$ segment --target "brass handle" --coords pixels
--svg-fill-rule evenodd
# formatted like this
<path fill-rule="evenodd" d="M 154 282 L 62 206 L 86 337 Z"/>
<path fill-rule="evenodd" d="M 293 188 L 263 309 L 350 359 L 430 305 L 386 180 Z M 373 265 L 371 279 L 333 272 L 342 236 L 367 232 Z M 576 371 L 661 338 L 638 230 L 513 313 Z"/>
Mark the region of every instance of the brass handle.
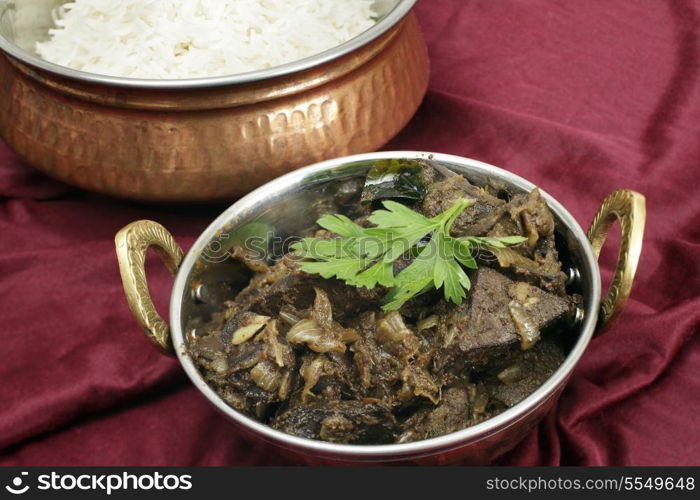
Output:
<path fill-rule="evenodd" d="M 615 220 L 619 221 L 621 233 L 621 241 L 614 278 L 606 295 L 601 304 L 600 321 L 601 325 L 606 325 L 613 321 L 621 312 L 630 294 L 633 282 L 641 252 L 646 216 L 646 208 L 645 197 L 639 193 L 629 190 L 619 190 L 614 192 L 604 200 L 590 227 L 588 236 L 594 252 L 597 258 L 607 238 L 609 229 Z"/>
<path fill-rule="evenodd" d="M 170 233 L 161 225 L 152 221 L 142 220 L 131 223 L 118 232 L 115 238 L 116 249 L 123 286 L 130 309 L 151 342 L 164 353 L 170 354 L 174 352 L 170 335 L 170 328 L 157 312 L 150 295 L 145 272 L 145 259 L 148 248 L 153 246 L 174 277 L 183 259 L 183 252 Z"/>

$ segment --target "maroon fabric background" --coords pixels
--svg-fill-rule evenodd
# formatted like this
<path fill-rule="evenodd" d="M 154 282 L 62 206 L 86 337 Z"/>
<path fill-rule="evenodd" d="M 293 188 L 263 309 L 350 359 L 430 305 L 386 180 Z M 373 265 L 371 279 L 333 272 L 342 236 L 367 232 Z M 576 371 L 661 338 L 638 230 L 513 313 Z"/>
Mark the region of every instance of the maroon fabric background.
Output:
<path fill-rule="evenodd" d="M 534 181 L 564 203 L 585 228 L 604 197 L 617 188 L 633 188 L 647 195 L 649 215 L 645 245 L 633 295 L 622 318 L 613 328 L 593 340 L 555 410 L 518 447 L 497 462 L 501 464 L 700 464 L 700 338 L 697 334 L 700 320 L 700 78 L 700 2 L 688 0 L 422 0 L 417 10 L 428 41 L 433 64 L 430 92 L 413 122 L 386 149 L 412 149 L 453 153 L 493 163 Z M 125 304 L 113 248 L 113 234 L 125 224 L 139 218 L 155 219 L 167 226 L 186 249 L 223 207 L 184 208 L 140 206 L 84 193 L 50 180 L 26 167 L 0 142 L 0 463 L 8 465 L 98 464 L 103 465 L 246 465 L 286 463 L 273 449 L 244 441 L 187 381 L 177 362 L 157 354 L 142 337 Z M 156 261 L 150 267 L 151 286 L 164 309 L 171 281 Z M 615 254 L 614 247 L 603 256 L 603 276 L 609 280 Z"/>

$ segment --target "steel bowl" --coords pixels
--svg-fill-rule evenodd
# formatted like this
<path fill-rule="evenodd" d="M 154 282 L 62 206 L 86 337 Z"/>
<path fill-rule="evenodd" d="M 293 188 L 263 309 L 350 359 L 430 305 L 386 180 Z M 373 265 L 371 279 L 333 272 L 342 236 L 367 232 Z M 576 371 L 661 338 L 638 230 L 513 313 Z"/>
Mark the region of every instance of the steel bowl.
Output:
<path fill-rule="evenodd" d="M 0 0 L 0 129 L 0 137 L 29 164 L 64 182 L 105 194 L 139 200 L 198 202 L 233 198 L 300 166 L 332 157 L 376 150 L 394 136 L 412 118 L 427 89 L 429 73 L 428 52 L 413 9 L 416 0 L 374 0 L 379 19 L 372 28 L 342 45 L 312 57 L 266 70 L 222 77 L 173 80 L 126 79 L 81 72 L 44 61 L 35 55 L 35 43 L 48 38 L 52 10 L 67 0 Z"/>
<path fill-rule="evenodd" d="M 226 418 L 254 437 L 271 442 L 306 462 L 321 461 L 340 463 L 407 461 L 432 464 L 453 463 L 487 463 L 514 446 L 550 409 L 559 396 L 596 330 L 607 324 L 620 313 L 629 294 L 641 250 L 645 216 L 645 203 L 643 195 L 627 190 L 616 191 L 604 201 L 587 235 L 562 204 L 543 191 L 542 195 L 554 214 L 559 251 L 570 277 L 569 289 L 583 295 L 583 306 L 570 332 L 572 348 L 564 362 L 548 380 L 525 400 L 500 414 L 477 425 L 440 437 L 411 443 L 370 446 L 335 444 L 296 437 L 271 428 L 234 410 L 206 383 L 189 354 L 187 347 L 191 335 L 196 335 L 196 320 L 222 308 L 226 295 L 216 298 L 216 290 L 222 280 L 235 279 L 237 270 L 227 255 L 225 242 L 235 241 L 237 235 L 247 235 L 262 229 L 283 241 L 303 229 L 312 227 L 320 214 L 314 204 L 347 185 L 348 180 L 364 177 L 374 160 L 393 158 L 418 158 L 434 162 L 463 175 L 473 183 L 483 185 L 489 182 L 505 186 L 515 193 L 532 191 L 534 185 L 512 173 L 478 161 L 449 155 L 412 152 L 385 152 L 334 159 L 295 171 L 261 187 L 231 206 L 204 231 L 185 257 L 173 238 L 163 227 L 152 221 L 138 221 L 124 228 L 116 237 L 117 250 L 124 287 L 130 307 L 152 343 L 164 352 L 176 354 L 191 381 Z M 159 251 L 176 277 L 170 300 L 170 327 L 159 317 L 150 298 L 144 270 L 145 253 L 151 245 Z M 615 277 L 607 294 L 601 303 L 601 281 L 597 258 L 611 225 L 617 219 L 621 224 L 621 245 Z"/>

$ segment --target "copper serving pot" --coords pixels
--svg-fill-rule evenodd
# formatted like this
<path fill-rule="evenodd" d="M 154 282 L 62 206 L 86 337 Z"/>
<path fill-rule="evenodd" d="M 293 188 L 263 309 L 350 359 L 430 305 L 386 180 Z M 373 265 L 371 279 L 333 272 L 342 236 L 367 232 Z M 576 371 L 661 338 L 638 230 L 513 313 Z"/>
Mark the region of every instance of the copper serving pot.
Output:
<path fill-rule="evenodd" d="M 477 425 L 440 437 L 411 443 L 369 446 L 335 444 L 296 437 L 271 428 L 234 410 L 205 382 L 188 352 L 187 345 L 192 335 L 197 335 L 196 320 L 222 308 L 227 295 L 217 296 L 216 290 L 222 280 L 235 278 L 236 271 L 227 255 L 225 243 L 261 230 L 283 240 L 312 226 L 325 208 L 314 206 L 329 196 L 341 196 L 349 183 L 362 178 L 376 159 L 418 158 L 434 162 L 461 174 L 477 185 L 493 182 L 506 186 L 515 193 L 528 192 L 534 188 L 533 184 L 509 172 L 481 162 L 449 155 L 412 152 L 385 152 L 353 156 L 327 161 L 295 171 L 261 187 L 234 204 L 210 225 L 183 259 L 183 252 L 164 228 L 151 220 L 134 222 L 120 231 L 116 238 L 120 269 L 129 306 L 152 343 L 164 352 L 177 355 L 188 376 L 205 397 L 233 423 L 253 437 L 271 442 L 307 462 L 387 462 L 406 461 L 431 464 L 452 463 L 487 463 L 514 446 L 550 409 L 559 396 L 595 331 L 610 323 L 621 311 L 629 295 L 641 250 L 646 213 L 644 196 L 632 191 L 617 190 L 604 201 L 587 235 L 564 207 L 547 193 L 541 192 L 554 215 L 561 254 L 570 277 L 569 288 L 583 296 L 584 302 L 571 333 L 573 346 L 564 362 L 547 381 L 526 399 L 500 414 Z M 170 301 L 170 326 L 158 316 L 150 297 L 144 269 L 145 253 L 151 245 L 159 251 L 176 278 Z M 616 219 L 621 223 L 621 244 L 615 277 L 607 294 L 601 303 L 601 281 L 597 258 L 612 223 Z"/>
<path fill-rule="evenodd" d="M 155 80 L 116 78 L 77 71 L 40 60 L 34 53 L 35 42 L 45 39 L 52 24 L 51 11 L 67 0 L 0 0 L 0 123 L 0 136 L 28 163 L 58 179 L 86 189 L 120 197 L 152 201 L 205 201 L 236 198 L 294 168 L 333 157 L 376 150 L 394 136 L 413 116 L 427 90 L 429 71 L 427 49 L 413 10 L 415 0 L 375 0 L 375 11 L 381 15 L 374 27 L 342 45 L 309 58 L 270 69 L 223 77 L 175 80 Z"/>

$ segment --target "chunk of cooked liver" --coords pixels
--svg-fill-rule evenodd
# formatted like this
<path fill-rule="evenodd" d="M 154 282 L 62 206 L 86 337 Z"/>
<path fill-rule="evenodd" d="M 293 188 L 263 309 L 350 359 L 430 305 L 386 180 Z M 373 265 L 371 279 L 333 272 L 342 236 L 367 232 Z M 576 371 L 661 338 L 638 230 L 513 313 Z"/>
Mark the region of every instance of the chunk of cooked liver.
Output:
<path fill-rule="evenodd" d="M 440 403 L 435 406 L 427 406 L 418 410 L 401 424 L 401 433 L 397 442 L 403 443 L 427 439 L 451 433 L 477 423 L 482 417 L 477 399 L 486 396 L 484 390 L 479 390 L 475 384 L 463 384 L 449 387 L 443 391 Z"/>
<path fill-rule="evenodd" d="M 563 298 L 522 282 L 516 282 L 495 270 L 483 267 L 477 270 L 474 276 L 469 298 L 459 306 L 447 306 L 440 318 L 438 325 L 439 336 L 445 340 L 446 345 L 453 347 L 452 360 L 444 359 L 442 364 L 446 365 L 458 357 L 468 366 L 479 366 L 488 362 L 491 358 L 521 342 L 521 332 L 511 312 L 511 303 L 521 303 L 534 327 L 541 330 L 566 317 L 569 312 L 569 301 Z"/>
<path fill-rule="evenodd" d="M 507 262 L 506 271 L 517 278 L 563 296 L 565 292 L 566 276 L 562 271 L 555 243 L 555 222 L 552 214 L 538 188 L 529 193 L 516 195 L 505 207 L 503 214 L 488 232 L 488 236 L 497 237 L 519 235 L 528 238 L 525 243 L 516 247 L 496 252 L 502 267 Z"/>
<path fill-rule="evenodd" d="M 379 399 L 388 400 L 393 398 L 393 387 L 399 383 L 405 363 L 398 357 L 384 349 L 377 339 L 376 322 L 377 313 L 365 313 L 359 317 L 355 325 L 360 335 L 361 339 L 350 347 L 355 365 L 357 366 L 359 378 L 363 386 L 369 390 L 368 394 Z"/>
<path fill-rule="evenodd" d="M 228 324 L 232 325 L 237 321 L 236 312 L 252 311 L 259 314 L 274 316 L 278 315 L 283 306 L 291 306 L 297 310 L 308 309 L 313 303 L 316 295 L 315 288 L 325 291 L 333 305 L 334 316 L 341 320 L 346 317 L 353 317 L 362 311 L 372 308 L 380 300 L 378 291 L 349 286 L 339 280 L 322 278 L 306 274 L 298 270 L 294 261 L 286 257 L 265 272 L 256 275 L 245 289 L 240 292 L 235 301 L 235 312 L 231 314 Z"/>
<path fill-rule="evenodd" d="M 380 403 L 358 401 L 326 401 L 292 407 L 276 416 L 269 424 L 274 428 L 298 436 L 310 439 L 321 439 L 332 442 L 352 444 L 378 444 L 394 442 L 397 432 L 397 422 L 389 407 Z"/>
<path fill-rule="evenodd" d="M 439 397 L 440 386 L 426 367 L 433 354 L 431 346 L 408 329 L 401 339 L 384 338 L 377 330 L 377 319 L 380 315 L 373 313 L 366 313 L 360 317 L 354 325 L 362 338 L 350 346 L 360 382 L 366 389 L 366 395 L 393 407 L 399 407 L 416 400 L 424 399 L 434 401 Z"/>
<path fill-rule="evenodd" d="M 564 351 L 560 345 L 551 339 L 545 339 L 537 344 L 533 349 L 523 352 L 519 356 L 508 359 L 500 360 L 494 364 L 489 371 L 489 375 L 485 383 L 493 400 L 498 401 L 508 407 L 512 407 L 530 395 L 550 377 L 564 361 L 565 357 Z"/>
<path fill-rule="evenodd" d="M 463 176 L 451 176 L 444 180 L 434 183 L 430 187 L 422 205 L 423 214 L 427 217 L 434 217 L 451 208 L 458 199 L 465 198 L 473 200 L 473 204 L 465 209 L 456 220 L 451 231 L 454 236 L 478 236 L 486 234 L 501 217 L 506 206 L 504 201 L 489 194 L 485 191 L 471 184 Z"/>

